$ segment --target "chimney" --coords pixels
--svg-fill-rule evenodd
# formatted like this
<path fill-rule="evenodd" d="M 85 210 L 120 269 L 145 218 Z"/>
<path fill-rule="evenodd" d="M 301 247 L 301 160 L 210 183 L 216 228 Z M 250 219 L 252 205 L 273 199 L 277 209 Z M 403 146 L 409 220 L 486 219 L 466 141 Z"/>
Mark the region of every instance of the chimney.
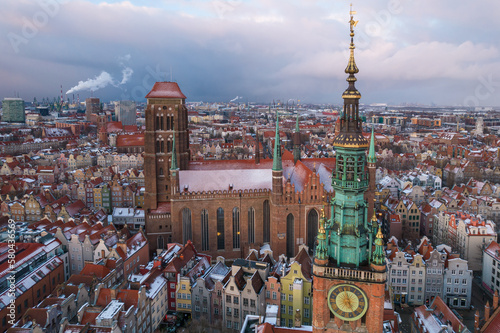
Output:
<path fill-rule="evenodd" d="M 485 321 L 489 321 L 488 320 L 490 316 L 490 307 L 489 302 L 488 300 L 485 306 Z"/>
<path fill-rule="evenodd" d="M 495 290 L 495 294 L 494 292 L 492 307 L 494 312 L 496 310 L 498 306 L 499 300 L 498 290 Z"/>

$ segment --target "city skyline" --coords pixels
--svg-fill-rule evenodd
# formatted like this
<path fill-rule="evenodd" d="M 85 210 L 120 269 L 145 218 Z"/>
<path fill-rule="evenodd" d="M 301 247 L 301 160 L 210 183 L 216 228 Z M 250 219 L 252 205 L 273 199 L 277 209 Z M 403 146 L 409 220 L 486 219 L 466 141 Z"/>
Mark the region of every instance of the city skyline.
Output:
<path fill-rule="evenodd" d="M 241 95 L 240 102 L 291 99 L 305 103 L 341 104 L 341 93 L 346 86 L 344 70 L 348 57 L 346 36 L 349 28 L 349 2 L 251 1 L 236 0 L 196 1 L 80 1 L 48 0 L 35 2 L 6 0 L 0 26 L 4 33 L 0 43 L 3 47 L 0 89 L 0 98 L 18 96 L 28 101 L 37 98 L 59 96 L 61 84 L 69 99 L 79 93 L 81 102 L 91 95 L 106 100 L 131 99 L 142 102 L 155 81 L 177 81 L 191 101 L 228 101 Z M 481 7 L 471 3 L 459 4 L 449 1 L 421 5 L 405 0 L 383 1 L 365 1 L 352 4 L 359 20 L 355 39 L 357 63 L 361 71 L 358 87 L 364 103 L 415 103 L 460 106 L 485 106 L 500 105 L 500 80 L 493 74 L 500 71 L 499 45 L 495 37 L 500 29 L 494 18 L 500 7 L 496 2 L 488 1 Z"/>

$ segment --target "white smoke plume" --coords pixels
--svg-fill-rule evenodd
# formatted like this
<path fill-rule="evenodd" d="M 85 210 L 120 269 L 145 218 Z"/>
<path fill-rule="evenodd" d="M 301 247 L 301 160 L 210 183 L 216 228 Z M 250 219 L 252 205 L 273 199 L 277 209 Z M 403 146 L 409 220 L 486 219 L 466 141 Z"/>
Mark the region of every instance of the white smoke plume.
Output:
<path fill-rule="evenodd" d="M 119 58 L 119 62 L 120 66 L 124 67 L 122 70 L 122 77 L 121 81 L 115 80 L 107 71 L 102 71 L 99 75 L 92 79 L 89 78 L 85 81 L 79 81 L 78 84 L 67 91 L 66 94 L 74 93 L 75 92 L 85 90 L 90 90 L 95 91 L 106 86 L 111 85 L 117 87 L 124 84 L 128 82 L 133 73 L 132 69 L 124 64 L 123 60 L 127 61 L 130 60 L 130 55 L 128 55 Z"/>
<path fill-rule="evenodd" d="M 229 101 L 231 102 L 235 102 L 237 100 L 243 98 L 238 96 L 237 96 L 233 99 Z"/>
<path fill-rule="evenodd" d="M 113 83 L 113 79 L 110 74 L 104 71 L 98 76 L 97 76 L 93 79 L 89 79 L 85 81 L 79 81 L 79 83 L 78 84 L 67 91 L 66 94 L 70 94 L 78 91 L 85 90 L 92 90 L 94 91 L 107 86 L 108 85 Z"/>
<path fill-rule="evenodd" d="M 120 83 L 120 85 L 126 84 L 125 83 L 129 80 L 133 73 L 133 70 L 129 67 L 127 67 L 122 70 L 122 79 Z"/>

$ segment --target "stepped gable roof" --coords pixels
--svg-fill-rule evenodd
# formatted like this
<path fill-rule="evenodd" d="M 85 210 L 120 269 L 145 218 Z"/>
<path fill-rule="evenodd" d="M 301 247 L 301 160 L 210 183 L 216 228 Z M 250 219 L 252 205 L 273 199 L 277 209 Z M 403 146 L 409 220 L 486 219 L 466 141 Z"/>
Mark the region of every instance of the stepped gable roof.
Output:
<path fill-rule="evenodd" d="M 87 262 L 79 274 L 83 275 L 92 276 L 97 278 L 100 280 L 104 279 L 111 271 L 109 268 L 103 265 L 88 263 Z"/>
<path fill-rule="evenodd" d="M 304 247 L 303 247 L 294 259 L 297 262 L 301 265 L 301 269 L 302 273 L 306 279 L 311 280 L 312 278 L 311 274 L 312 270 L 312 260 L 308 253 L 307 252 Z"/>
<path fill-rule="evenodd" d="M 182 92 L 176 82 L 156 82 L 153 87 L 151 91 L 144 98 L 175 98 L 186 99 L 186 96 Z"/>

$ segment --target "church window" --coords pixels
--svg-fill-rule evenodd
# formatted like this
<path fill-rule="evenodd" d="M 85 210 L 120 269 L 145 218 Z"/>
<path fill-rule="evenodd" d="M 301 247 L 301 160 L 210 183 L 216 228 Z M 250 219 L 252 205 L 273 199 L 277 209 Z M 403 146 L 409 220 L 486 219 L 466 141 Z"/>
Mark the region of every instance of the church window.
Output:
<path fill-rule="evenodd" d="M 270 242 L 270 209 L 269 200 L 265 200 L 263 204 L 263 242 L 266 243 Z"/>
<path fill-rule="evenodd" d="M 163 236 L 159 235 L 161 236 L 158 236 L 157 241 L 157 245 L 158 249 L 163 249 L 164 247 L 164 241 Z"/>
<path fill-rule="evenodd" d="M 182 211 L 182 217 L 183 237 L 183 244 L 186 244 L 188 240 L 192 240 L 191 216 L 191 212 L 189 208 L 184 208 Z"/>
<path fill-rule="evenodd" d="M 294 249 L 295 251 L 294 245 L 295 241 L 294 232 L 294 218 L 293 214 L 289 213 L 287 217 L 286 238 L 286 256 L 290 258 L 294 256 Z"/>
<path fill-rule="evenodd" d="M 202 251 L 208 251 L 209 249 L 209 236 L 208 215 L 208 211 L 204 208 L 201 213 L 201 228 L 202 242 L 201 240 L 202 247 Z"/>
<path fill-rule="evenodd" d="M 160 152 L 162 152 L 163 154 L 164 150 L 164 142 L 163 139 L 160 143 Z"/>
<path fill-rule="evenodd" d="M 160 118 L 160 130 L 164 130 L 164 120 L 163 113 Z"/>
<path fill-rule="evenodd" d="M 233 216 L 233 249 L 237 249 L 240 248 L 240 214 L 239 209 L 235 207 L 232 212 Z"/>
<path fill-rule="evenodd" d="M 253 207 L 250 207 L 248 211 L 248 243 L 251 244 L 255 242 L 255 211 Z"/>
<path fill-rule="evenodd" d="M 314 209 L 313 209 L 309 211 L 307 218 L 307 245 L 308 247 L 311 252 L 314 248 L 315 243 L 318 229 L 318 212 Z"/>
<path fill-rule="evenodd" d="M 224 250 L 225 246 L 224 241 L 224 211 L 220 206 L 217 210 L 217 249 L 220 250 Z"/>

